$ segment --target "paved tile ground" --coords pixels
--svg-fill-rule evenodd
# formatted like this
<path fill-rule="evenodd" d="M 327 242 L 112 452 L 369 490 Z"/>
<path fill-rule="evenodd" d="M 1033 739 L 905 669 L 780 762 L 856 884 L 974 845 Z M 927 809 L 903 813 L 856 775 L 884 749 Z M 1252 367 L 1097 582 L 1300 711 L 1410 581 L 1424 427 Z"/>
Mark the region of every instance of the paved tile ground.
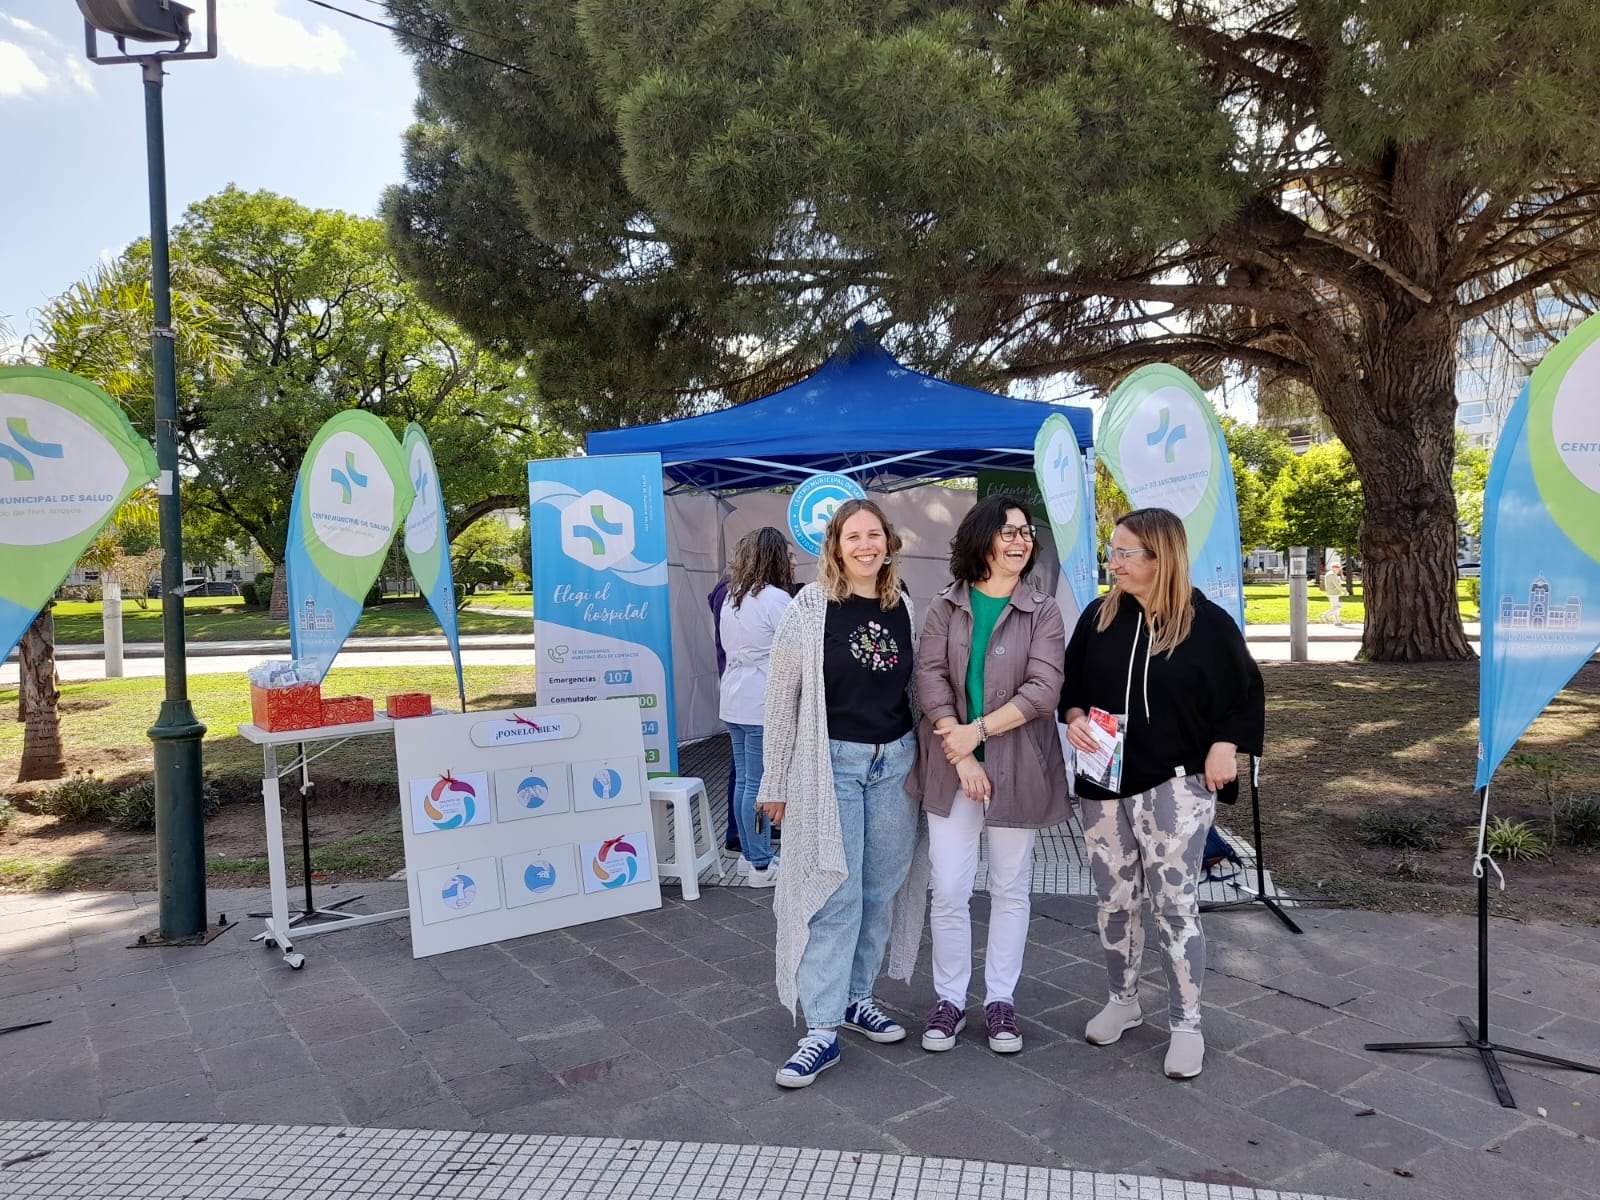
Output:
<path fill-rule="evenodd" d="M 1107 1049 L 1085 1045 L 1080 1028 L 1104 996 L 1090 905 L 1072 898 L 1038 897 L 1020 1006 L 1027 1048 L 1012 1059 L 993 1055 L 973 1036 L 947 1054 L 849 1041 L 842 1064 L 805 1092 L 780 1092 L 771 1075 L 795 1034 L 771 984 L 771 893 L 711 888 L 694 904 L 670 896 L 662 910 L 419 961 L 411 960 L 404 921 L 306 941 L 307 968 L 293 972 L 236 928 L 203 950 L 128 950 L 131 937 L 156 923 L 149 895 L 0 896 L 0 1026 L 49 1017 L 53 1023 L 0 1038 L 0 1119 L 268 1123 L 660 1140 L 965 1160 L 1344 1196 L 1430 1200 L 1523 1197 L 1593 1200 L 1600 1191 L 1600 1078 L 1504 1060 L 1521 1108 L 1497 1107 L 1480 1066 L 1462 1055 L 1374 1055 L 1361 1048 L 1370 1039 L 1451 1037 L 1457 1013 L 1473 1010 L 1473 928 L 1467 920 L 1301 909 L 1306 936 L 1294 938 L 1262 911 L 1212 915 L 1206 996 L 1207 1070 L 1197 1081 L 1176 1084 L 1159 1074 L 1166 1034 L 1156 1018 Z M 1600 1054 L 1600 928 L 1494 922 L 1494 1014 L 1505 1041 L 1593 1060 Z M 932 994 L 924 973 L 880 994 L 910 1024 L 921 1018 Z M 212 893 L 212 907 L 236 916 L 261 905 L 261 893 Z M 403 884 L 365 887 L 373 910 L 403 905 Z M 1164 1007 L 1164 988 L 1153 968 L 1145 990 L 1146 1009 Z M 975 905 L 980 945 L 986 909 Z"/>
<path fill-rule="evenodd" d="M 927 1200 L 1319 1200 L 1267 1190 L 1005 1164 L 876 1153 L 644 1140 L 300 1126 L 36 1122 L 0 1124 L 0 1181 L 16 1200 L 78 1200 L 86 1196 L 139 1200 L 251 1200 L 290 1195 L 311 1200 L 386 1200 L 400 1196 L 448 1196 L 455 1200 L 596 1196 L 624 1200 Z"/>

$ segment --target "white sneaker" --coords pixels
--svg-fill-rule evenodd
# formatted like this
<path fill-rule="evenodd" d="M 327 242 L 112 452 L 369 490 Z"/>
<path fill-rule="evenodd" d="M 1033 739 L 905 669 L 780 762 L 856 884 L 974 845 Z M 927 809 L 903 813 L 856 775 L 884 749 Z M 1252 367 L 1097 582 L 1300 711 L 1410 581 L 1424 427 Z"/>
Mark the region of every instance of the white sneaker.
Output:
<path fill-rule="evenodd" d="M 1201 1075 L 1205 1047 L 1202 1033 L 1198 1030 L 1176 1030 L 1172 1032 L 1164 1064 L 1164 1072 L 1168 1077 L 1176 1079 L 1188 1079 Z"/>
<path fill-rule="evenodd" d="M 1137 999 L 1131 1002 L 1121 1002 L 1113 999 L 1094 1017 L 1086 1024 L 1085 1039 L 1094 1045 L 1108 1045 L 1117 1042 L 1126 1031 L 1142 1024 L 1142 1009 Z"/>
<path fill-rule="evenodd" d="M 741 855 L 737 860 L 733 872 L 736 878 L 744 878 L 750 875 L 754 868 L 750 861 Z"/>
<path fill-rule="evenodd" d="M 757 869 L 752 866 L 744 877 L 746 885 L 752 888 L 770 888 L 775 887 L 780 867 L 780 860 L 774 857 L 765 869 Z"/>

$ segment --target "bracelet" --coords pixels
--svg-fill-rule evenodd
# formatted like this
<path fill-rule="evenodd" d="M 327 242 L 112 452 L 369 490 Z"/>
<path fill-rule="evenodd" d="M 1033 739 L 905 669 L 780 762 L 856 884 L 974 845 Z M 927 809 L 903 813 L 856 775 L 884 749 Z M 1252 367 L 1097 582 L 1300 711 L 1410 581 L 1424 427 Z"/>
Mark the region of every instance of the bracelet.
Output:
<path fill-rule="evenodd" d="M 987 741 L 987 734 L 983 718 L 981 715 L 976 718 L 975 722 L 981 743 Z"/>

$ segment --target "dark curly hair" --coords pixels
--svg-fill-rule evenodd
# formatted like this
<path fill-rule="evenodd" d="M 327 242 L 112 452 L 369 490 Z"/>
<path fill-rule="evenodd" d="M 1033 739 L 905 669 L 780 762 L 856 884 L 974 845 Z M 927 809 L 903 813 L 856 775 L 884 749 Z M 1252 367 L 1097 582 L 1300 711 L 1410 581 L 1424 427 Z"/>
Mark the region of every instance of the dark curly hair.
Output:
<path fill-rule="evenodd" d="M 791 595 L 794 590 L 793 571 L 789 556 L 789 546 L 782 533 L 774 527 L 766 526 L 745 535 L 737 545 L 731 566 L 728 600 L 736 610 L 746 596 L 758 593 L 766 586 L 776 586 Z"/>
<path fill-rule="evenodd" d="M 1014 497 L 995 493 L 979 501 L 964 517 L 951 541 L 950 572 L 955 580 L 972 585 L 986 580 L 990 573 L 989 556 L 1000 529 L 1008 523 L 1007 515 L 1010 510 L 1022 511 L 1025 524 L 1033 524 L 1033 517 L 1026 504 Z M 1024 578 L 1033 570 L 1037 555 L 1037 540 L 1031 544 L 1028 558 L 1021 573 Z"/>

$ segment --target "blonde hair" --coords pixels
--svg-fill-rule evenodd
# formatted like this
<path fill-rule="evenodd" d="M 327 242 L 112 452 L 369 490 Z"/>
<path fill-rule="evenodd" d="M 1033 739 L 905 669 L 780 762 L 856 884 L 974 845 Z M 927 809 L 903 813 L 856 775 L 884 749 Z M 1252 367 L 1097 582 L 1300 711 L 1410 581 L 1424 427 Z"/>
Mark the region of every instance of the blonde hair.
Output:
<path fill-rule="evenodd" d="M 895 560 L 903 544 L 879 506 L 871 500 L 851 499 L 840 505 L 827 524 L 819 558 L 817 583 L 831 600 L 843 600 L 852 593 L 842 556 L 841 543 L 843 525 L 851 517 L 865 511 L 875 516 L 886 534 L 886 556 L 877 574 L 876 592 L 881 608 L 888 611 L 900 603 L 900 587 Z"/>
<path fill-rule="evenodd" d="M 1172 653 L 1191 633 L 1194 613 L 1186 532 L 1180 518 L 1164 508 L 1143 508 L 1119 517 L 1115 526 L 1127 528 L 1154 557 L 1157 573 L 1150 594 L 1140 602 L 1151 629 L 1150 653 Z M 1104 632 L 1115 620 L 1123 593 L 1114 576 L 1112 589 L 1102 602 L 1096 625 L 1097 631 Z"/>

